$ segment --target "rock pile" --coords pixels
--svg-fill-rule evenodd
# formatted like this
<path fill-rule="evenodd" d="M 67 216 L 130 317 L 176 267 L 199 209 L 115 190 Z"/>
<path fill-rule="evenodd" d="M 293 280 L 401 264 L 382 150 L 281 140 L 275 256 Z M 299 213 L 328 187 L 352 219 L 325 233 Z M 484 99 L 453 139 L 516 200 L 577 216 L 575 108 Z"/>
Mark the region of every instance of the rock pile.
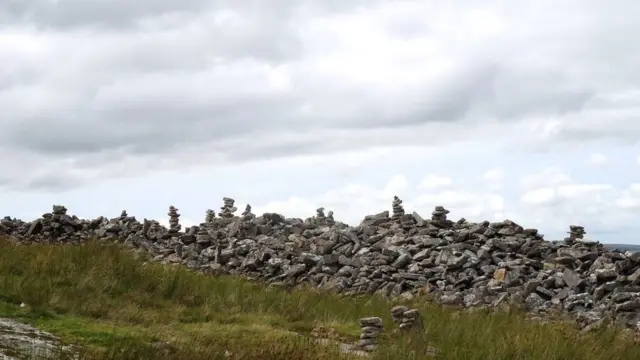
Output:
<path fill-rule="evenodd" d="M 215 216 L 215 211 L 211 209 L 207 209 L 205 216 L 205 222 L 207 225 L 211 225 L 214 223 L 216 215 Z"/>
<path fill-rule="evenodd" d="M 179 210 L 173 206 L 170 206 L 169 209 L 168 213 L 169 219 L 169 233 L 174 234 L 175 234 L 179 233 L 181 229 L 181 225 L 179 223 L 179 219 L 180 215 L 177 211 Z"/>
<path fill-rule="evenodd" d="M 324 212 L 325 208 L 323 207 L 319 207 L 321 208 L 316 209 L 316 222 L 317 224 L 322 226 L 327 225 L 327 217 L 326 217 Z"/>
<path fill-rule="evenodd" d="M 245 209 L 242 214 L 242 220 L 246 221 L 250 221 L 255 218 L 255 215 L 250 211 L 252 211 L 252 207 L 248 204 L 247 204 Z"/>
<path fill-rule="evenodd" d="M 235 216 L 234 200 L 226 197 L 219 218 L 209 210 L 203 223 L 181 231 L 176 207 L 169 210 L 170 229 L 153 220 L 139 221 L 125 213 L 111 219 L 104 217 L 85 221 L 69 214 L 64 206 L 56 205 L 52 211 L 31 222 L 6 217 L 0 220 L 0 235 L 21 242 L 55 242 L 76 243 L 95 238 L 122 242 L 128 246 L 146 251 L 157 262 L 181 264 L 195 270 L 245 276 L 274 284 L 292 286 L 303 283 L 346 294 L 379 294 L 384 296 L 407 298 L 426 293 L 443 304 L 465 307 L 494 307 L 503 304 L 516 304 L 535 314 L 567 313 L 579 318 L 583 327 L 606 318 L 619 325 L 638 328 L 640 323 L 640 253 L 608 251 L 598 242 L 584 239 L 584 227 L 571 226 L 568 241 L 546 241 L 536 229 L 527 229 L 512 221 L 474 223 L 463 219 L 454 222 L 446 218 L 450 212 L 441 206 L 436 206 L 429 220 L 416 213 L 406 214 L 399 198 L 392 200 L 393 216 L 387 211 L 367 216 L 355 227 L 333 220 L 332 214 L 319 221 L 320 215 L 305 219 L 287 218 L 277 213 L 252 214 L 249 205 L 241 216 Z"/>
<path fill-rule="evenodd" d="M 400 219 L 404 214 L 405 216 L 405 211 L 402 205 L 403 201 L 397 196 L 394 196 L 392 203 L 392 219 L 396 220 Z"/>
<path fill-rule="evenodd" d="M 234 206 L 235 200 L 231 198 L 225 197 L 223 199 L 224 204 L 221 208 L 221 212 L 217 213 L 221 218 L 225 218 L 227 219 L 232 218 L 234 217 L 234 213 L 237 211 L 237 207 Z"/>
<path fill-rule="evenodd" d="M 382 319 L 378 317 L 369 317 L 365 318 L 361 318 L 359 324 L 360 324 L 361 332 L 360 339 L 358 343 L 359 349 L 370 352 L 376 349 L 378 343 L 378 339 L 379 335 L 383 332 L 383 326 Z"/>
<path fill-rule="evenodd" d="M 408 307 L 399 305 L 392 308 L 391 313 L 393 321 L 397 324 L 400 331 L 419 330 L 424 329 L 423 319 L 417 309 L 409 309 Z"/>

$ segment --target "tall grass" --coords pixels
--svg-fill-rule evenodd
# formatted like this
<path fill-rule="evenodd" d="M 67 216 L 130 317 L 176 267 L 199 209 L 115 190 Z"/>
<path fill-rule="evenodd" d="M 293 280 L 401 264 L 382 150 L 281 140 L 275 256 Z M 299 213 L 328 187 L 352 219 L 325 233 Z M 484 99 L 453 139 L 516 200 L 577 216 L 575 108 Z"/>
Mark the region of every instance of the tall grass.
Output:
<path fill-rule="evenodd" d="M 421 309 L 425 322 L 426 332 L 403 337 L 390 332 L 395 327 L 389 315 L 393 302 L 374 296 L 353 298 L 329 294 L 307 288 L 288 290 L 265 286 L 245 280 L 224 276 L 215 277 L 190 271 L 180 267 L 150 263 L 136 257 L 131 251 L 115 245 L 92 242 L 81 245 L 22 245 L 2 240 L 0 244 L 0 316 L 18 318 L 59 335 L 65 340 L 83 345 L 81 358 L 88 359 L 326 359 L 355 358 L 355 355 L 341 354 L 335 346 L 323 346 L 313 342 L 308 335 L 317 326 L 334 328 L 343 341 L 355 341 L 359 334 L 358 319 L 367 316 L 379 316 L 383 319 L 386 331 L 376 352 L 372 355 L 374 359 L 423 359 L 431 347 L 439 348 L 438 359 L 480 360 L 523 359 L 565 360 L 640 359 L 640 347 L 611 328 L 581 335 L 568 323 L 541 324 L 529 321 L 517 312 L 461 311 L 445 309 L 417 299 L 407 305 Z M 23 308 L 17 306 L 23 302 L 29 306 Z"/>

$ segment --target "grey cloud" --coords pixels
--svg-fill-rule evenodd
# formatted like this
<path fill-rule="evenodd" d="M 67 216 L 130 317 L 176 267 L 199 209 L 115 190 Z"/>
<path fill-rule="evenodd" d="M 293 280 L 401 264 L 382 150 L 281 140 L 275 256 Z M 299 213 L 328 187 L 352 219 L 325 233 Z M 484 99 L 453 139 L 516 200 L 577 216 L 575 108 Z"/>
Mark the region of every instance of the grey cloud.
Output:
<path fill-rule="evenodd" d="M 114 28 L 132 25 L 132 21 L 141 17 L 160 15 L 164 13 L 185 11 L 196 12 L 207 7 L 212 2 L 208 0 L 183 0 L 179 1 L 167 0 L 132 1 L 122 0 L 61 0 L 57 1 L 39 0 L 22 0 L 14 1 L 10 0 L 0 5 L 0 18 L 6 23 L 18 22 L 33 23 L 39 26 L 66 28 L 71 28 L 84 25 L 103 26 Z"/>
<path fill-rule="evenodd" d="M 135 1 L 123 0 L 7 0 L 0 4 L 0 20 L 6 24 L 24 23 L 39 26 L 66 29 L 81 27 L 96 27 L 119 31 L 136 25 L 137 20 L 169 14 L 195 17 L 201 12 L 207 10 L 233 10 L 238 11 L 242 14 L 262 14 L 264 19 L 269 19 L 270 25 L 276 25 L 284 21 L 294 13 L 299 13 L 299 8 L 310 7 L 317 13 L 350 10 L 365 3 L 372 4 L 383 0 L 359 0 L 349 1 L 331 0 L 319 2 L 312 0 L 189 0 L 139 0 Z"/>
<path fill-rule="evenodd" d="M 314 54 L 306 52 L 308 45 L 296 30 L 319 14 L 330 15 L 372 5 L 372 1 L 251 1 L 157 0 L 152 1 L 60 0 L 57 5 L 48 1 L 25 0 L 0 3 L 0 21 L 7 23 L 26 22 L 55 29 L 40 34 L 51 36 L 51 46 L 36 59 L 27 48 L 0 58 L 2 62 L 12 63 L 9 71 L 0 70 L 0 123 L 3 128 L 0 139 L 3 145 L 55 158 L 74 158 L 89 168 L 93 158 L 98 166 L 118 159 L 109 153 L 178 158 L 183 147 L 201 146 L 224 155 L 231 162 L 351 148 L 370 144 L 368 137 L 392 146 L 406 140 L 383 139 L 378 131 L 407 130 L 427 124 L 457 122 L 467 127 L 466 120 L 490 118 L 513 122 L 530 115 L 555 115 L 582 114 L 600 93 L 639 86 L 635 78 L 623 75 L 637 52 L 629 47 L 623 50 L 610 48 L 611 28 L 603 25 L 592 31 L 597 43 L 586 41 L 582 44 L 560 43 L 542 29 L 539 38 L 518 38 L 485 45 L 495 48 L 460 52 L 467 57 L 460 66 L 438 79 L 418 81 L 400 89 L 396 86 L 385 87 L 316 73 Z M 431 24 L 396 19 L 386 25 L 397 39 L 416 38 L 431 31 Z M 240 25 L 217 25 L 203 14 L 212 9 L 237 9 Z M 557 134 L 585 138 L 585 127 L 566 127 Z M 619 70 L 605 63 L 613 53 L 623 56 Z M 601 48 L 609 50 L 600 58 L 586 59 L 588 54 Z M 272 84 L 282 74 L 291 76 L 279 87 Z M 306 135 L 305 142 L 284 136 L 290 133 Z M 30 186 L 56 186 L 35 179 Z M 611 136 L 630 135 L 622 131 L 608 129 Z M 496 48 L 509 45 L 509 52 Z M 534 41 L 545 45 L 536 48 Z M 591 136 L 602 136 L 591 130 Z M 535 51 L 549 51 L 541 55 Z"/>

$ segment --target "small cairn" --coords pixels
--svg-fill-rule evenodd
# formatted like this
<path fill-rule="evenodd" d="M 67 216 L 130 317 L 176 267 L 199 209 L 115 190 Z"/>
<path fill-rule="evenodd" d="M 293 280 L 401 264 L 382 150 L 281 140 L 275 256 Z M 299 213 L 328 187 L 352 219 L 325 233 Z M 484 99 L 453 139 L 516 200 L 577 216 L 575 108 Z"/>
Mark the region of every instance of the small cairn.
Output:
<path fill-rule="evenodd" d="M 53 205 L 52 210 L 52 220 L 57 221 L 58 221 L 67 214 L 67 210 L 68 211 L 66 207 L 62 205 Z"/>
<path fill-rule="evenodd" d="M 329 226 L 334 226 L 336 222 L 334 218 L 334 215 L 333 211 L 329 211 L 327 214 L 326 220 L 326 224 Z"/>
<path fill-rule="evenodd" d="M 450 211 L 439 205 L 440 206 L 435 206 L 435 208 L 433 212 L 432 211 L 431 223 L 437 226 L 444 227 L 446 227 L 452 222 L 447 219 L 447 214 L 451 213 L 450 212 Z"/>
<path fill-rule="evenodd" d="M 397 220 L 401 218 L 405 213 L 404 209 L 402 205 L 403 201 L 397 196 L 394 196 L 392 203 L 392 214 L 391 218 L 395 220 Z"/>
<path fill-rule="evenodd" d="M 205 220 L 205 225 L 213 225 L 213 224 L 215 221 L 216 216 L 215 211 L 211 209 L 207 209 L 206 211 Z"/>
<path fill-rule="evenodd" d="M 178 213 L 178 209 L 173 206 L 169 206 L 169 211 L 167 215 L 169 216 L 169 233 L 174 234 L 178 233 L 181 229 L 181 225 L 179 224 L 179 220 L 180 214 Z"/>
<path fill-rule="evenodd" d="M 211 242 L 211 238 L 205 224 L 201 224 L 201 226 L 199 226 L 198 230 L 195 236 L 196 242 L 198 244 L 202 246 L 208 246 Z"/>
<path fill-rule="evenodd" d="M 584 235 L 586 234 L 584 226 L 572 225 L 569 226 L 569 230 L 568 232 L 569 236 L 564 238 L 564 242 L 570 245 L 574 244 L 577 240 L 581 240 L 584 239 Z"/>
<path fill-rule="evenodd" d="M 127 219 L 128 218 L 128 214 L 126 210 L 122 210 L 120 216 L 120 220 L 124 220 L 123 221 Z"/>
<path fill-rule="evenodd" d="M 253 220 L 256 216 L 252 212 L 252 208 L 250 204 L 247 204 L 244 211 L 242 213 L 242 220 L 245 221 L 249 221 Z"/>
<path fill-rule="evenodd" d="M 316 222 L 317 224 L 322 226 L 327 224 L 327 220 L 324 212 L 325 208 L 324 207 L 320 207 L 316 209 L 317 214 L 316 217 Z"/>
<path fill-rule="evenodd" d="M 234 217 L 234 213 L 237 211 L 237 207 L 234 206 L 235 200 L 231 198 L 227 197 L 224 197 L 223 200 L 224 205 L 221 208 L 221 212 L 217 213 L 220 217 L 225 219 L 229 219 Z"/>
<path fill-rule="evenodd" d="M 358 343 L 358 347 L 362 350 L 369 352 L 374 351 L 378 344 L 378 337 L 383 331 L 383 326 L 382 319 L 378 317 L 367 317 L 365 318 L 361 318 L 359 322 L 361 331 L 360 339 Z"/>
<path fill-rule="evenodd" d="M 414 329 L 423 329 L 424 327 L 423 321 L 421 315 L 417 309 L 410 309 L 405 306 L 394 306 L 391 311 L 393 321 L 397 324 L 400 331 L 408 331 Z"/>

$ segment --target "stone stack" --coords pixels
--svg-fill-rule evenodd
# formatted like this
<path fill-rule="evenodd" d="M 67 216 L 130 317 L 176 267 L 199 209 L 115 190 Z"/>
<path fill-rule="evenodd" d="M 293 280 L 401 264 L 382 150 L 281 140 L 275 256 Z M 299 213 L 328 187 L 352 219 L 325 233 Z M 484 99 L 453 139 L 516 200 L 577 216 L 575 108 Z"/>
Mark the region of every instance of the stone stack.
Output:
<path fill-rule="evenodd" d="M 178 213 L 178 209 L 172 205 L 169 208 L 168 214 L 169 218 L 169 233 L 174 234 L 176 234 L 180 232 L 181 228 L 179 221 L 180 214 Z"/>
<path fill-rule="evenodd" d="M 199 227 L 195 237 L 196 239 L 196 243 L 200 245 L 201 246 L 206 246 L 210 245 L 211 241 L 211 237 L 206 227 L 206 224 L 203 224 Z"/>
<path fill-rule="evenodd" d="M 213 224 L 215 220 L 216 216 L 215 211 L 211 209 L 207 209 L 206 211 L 205 220 L 205 225 L 207 225 L 208 226 Z"/>
<path fill-rule="evenodd" d="M 359 339 L 358 345 L 360 349 L 369 352 L 374 351 L 378 344 L 378 337 L 383 331 L 383 325 L 381 317 L 367 317 L 360 319 L 359 323 L 361 330 L 360 341 Z"/>
<path fill-rule="evenodd" d="M 218 213 L 219 216 L 224 219 L 230 219 L 234 217 L 234 213 L 237 211 L 237 207 L 234 206 L 235 200 L 231 198 L 227 197 L 224 197 L 223 200 L 224 205 L 221 208 L 221 212 Z"/>
<path fill-rule="evenodd" d="M 437 226 L 441 227 L 445 227 L 449 225 L 450 225 L 450 221 L 447 219 L 447 215 L 451 212 L 442 206 L 435 206 L 435 208 L 433 212 L 432 211 L 431 223 Z"/>
<path fill-rule="evenodd" d="M 392 214 L 391 218 L 394 220 L 399 220 L 405 213 L 404 209 L 402 205 L 403 202 L 398 196 L 394 196 L 392 203 Z"/>
<path fill-rule="evenodd" d="M 564 242 L 570 245 L 574 244 L 577 240 L 581 240 L 584 239 L 584 235 L 586 234 L 584 226 L 572 225 L 568 226 L 570 228 L 568 232 L 569 236 L 564 238 Z"/>
<path fill-rule="evenodd" d="M 252 213 L 252 209 L 251 205 L 247 204 L 244 211 L 242 213 L 242 220 L 245 221 L 250 221 L 254 219 L 255 219 L 256 215 Z"/>
<path fill-rule="evenodd" d="M 329 211 L 327 214 L 326 223 L 328 226 L 334 226 L 336 222 L 334 218 L 334 214 L 333 211 Z"/>
<path fill-rule="evenodd" d="M 125 220 L 128 216 L 126 209 L 121 211 L 120 220 Z"/>
<path fill-rule="evenodd" d="M 391 311 L 393 321 L 398 325 L 399 330 L 404 331 L 408 331 L 414 329 L 416 330 L 424 328 L 422 317 L 417 309 L 410 309 L 405 306 L 394 306 Z"/>
<path fill-rule="evenodd" d="M 61 205 L 53 205 L 52 210 L 52 216 L 53 214 L 54 218 L 58 218 L 63 216 L 67 214 L 67 210 L 68 211 L 66 207 Z"/>
<path fill-rule="evenodd" d="M 316 224 L 320 226 L 323 226 L 327 224 L 326 217 L 324 212 L 325 208 L 324 207 L 320 207 L 316 209 Z"/>

